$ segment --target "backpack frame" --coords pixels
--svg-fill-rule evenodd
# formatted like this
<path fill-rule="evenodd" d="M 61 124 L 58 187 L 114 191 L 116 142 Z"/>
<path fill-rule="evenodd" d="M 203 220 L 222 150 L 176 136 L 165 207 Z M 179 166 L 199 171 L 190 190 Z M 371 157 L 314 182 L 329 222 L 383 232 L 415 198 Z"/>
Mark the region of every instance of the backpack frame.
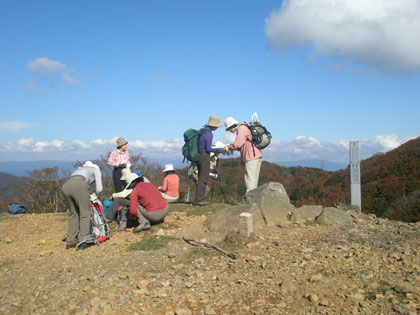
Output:
<path fill-rule="evenodd" d="M 90 244 L 98 244 L 103 242 L 110 237 L 110 229 L 108 224 L 106 221 L 103 210 L 103 206 L 99 200 L 95 200 L 90 202 L 91 219 L 89 232 L 85 239 L 77 244 L 76 248 L 79 248 L 83 243 Z"/>

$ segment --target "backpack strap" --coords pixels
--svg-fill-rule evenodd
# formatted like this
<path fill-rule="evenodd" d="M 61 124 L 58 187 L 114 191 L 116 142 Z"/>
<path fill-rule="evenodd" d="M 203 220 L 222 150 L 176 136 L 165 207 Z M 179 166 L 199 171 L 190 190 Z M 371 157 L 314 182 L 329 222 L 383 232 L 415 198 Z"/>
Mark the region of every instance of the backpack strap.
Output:
<path fill-rule="evenodd" d="M 246 140 L 250 142 L 252 146 L 254 157 L 256 156 L 255 149 L 255 145 L 252 141 L 252 139 L 249 139 L 248 136 Z M 243 123 L 239 125 L 245 125 L 248 129 L 249 130 L 250 130 L 249 126 L 247 123 Z M 252 132 L 250 131 L 251 133 L 251 138 L 252 136 Z"/>

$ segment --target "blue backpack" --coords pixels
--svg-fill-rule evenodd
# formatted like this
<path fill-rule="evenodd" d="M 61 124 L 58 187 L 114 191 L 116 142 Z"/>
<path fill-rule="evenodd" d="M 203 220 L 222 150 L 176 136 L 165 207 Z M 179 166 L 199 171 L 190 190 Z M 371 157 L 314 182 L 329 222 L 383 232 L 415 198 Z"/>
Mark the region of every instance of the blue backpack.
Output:
<path fill-rule="evenodd" d="M 8 208 L 8 212 L 11 214 L 25 214 L 27 213 L 27 209 L 26 206 L 17 204 L 10 204 Z"/>

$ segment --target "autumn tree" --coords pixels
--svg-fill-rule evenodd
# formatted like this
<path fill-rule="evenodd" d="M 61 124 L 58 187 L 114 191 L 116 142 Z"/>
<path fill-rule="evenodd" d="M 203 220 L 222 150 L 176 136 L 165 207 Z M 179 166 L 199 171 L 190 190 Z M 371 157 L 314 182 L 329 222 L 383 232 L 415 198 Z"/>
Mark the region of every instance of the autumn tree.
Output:
<path fill-rule="evenodd" d="M 59 178 L 58 173 L 58 167 L 54 167 L 52 168 L 45 168 L 28 172 L 28 175 L 30 179 L 28 183 L 21 186 L 20 191 L 29 211 L 37 213 L 45 213 L 52 212 L 57 213 L 59 210 L 64 209 L 64 199 L 61 191 L 62 179 Z"/>

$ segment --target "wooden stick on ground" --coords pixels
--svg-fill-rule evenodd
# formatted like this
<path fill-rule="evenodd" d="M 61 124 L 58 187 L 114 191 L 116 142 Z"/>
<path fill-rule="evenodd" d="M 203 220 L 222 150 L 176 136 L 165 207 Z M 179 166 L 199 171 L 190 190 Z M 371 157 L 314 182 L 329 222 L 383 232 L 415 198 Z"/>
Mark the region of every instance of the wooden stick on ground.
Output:
<path fill-rule="evenodd" d="M 235 254 L 226 252 L 226 251 L 216 245 L 191 239 L 187 239 L 184 237 L 183 236 L 183 240 L 189 244 L 193 246 L 199 246 L 201 245 L 208 248 L 212 248 L 222 253 L 230 258 L 235 259 L 237 258 Z"/>

